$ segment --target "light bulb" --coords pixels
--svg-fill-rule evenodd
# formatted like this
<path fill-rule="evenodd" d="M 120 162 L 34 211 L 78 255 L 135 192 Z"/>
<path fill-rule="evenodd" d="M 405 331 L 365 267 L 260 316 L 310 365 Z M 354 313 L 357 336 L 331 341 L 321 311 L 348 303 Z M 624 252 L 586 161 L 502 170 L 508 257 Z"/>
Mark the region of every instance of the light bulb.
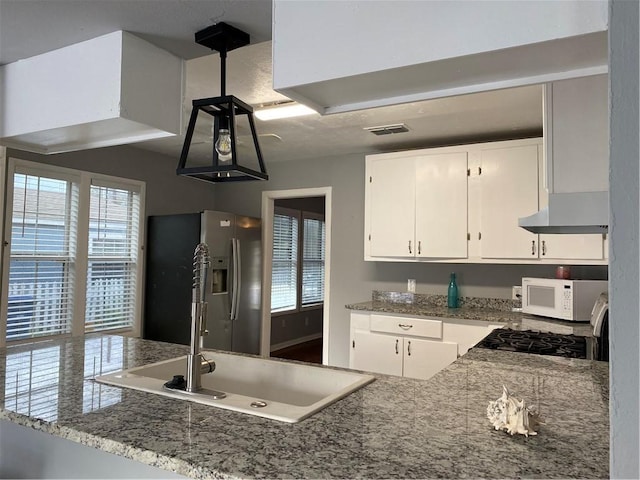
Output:
<path fill-rule="evenodd" d="M 220 128 L 218 138 L 215 144 L 215 148 L 217 153 L 219 157 L 219 161 L 224 162 L 230 161 L 232 157 L 232 146 L 230 134 L 229 130 Z"/>

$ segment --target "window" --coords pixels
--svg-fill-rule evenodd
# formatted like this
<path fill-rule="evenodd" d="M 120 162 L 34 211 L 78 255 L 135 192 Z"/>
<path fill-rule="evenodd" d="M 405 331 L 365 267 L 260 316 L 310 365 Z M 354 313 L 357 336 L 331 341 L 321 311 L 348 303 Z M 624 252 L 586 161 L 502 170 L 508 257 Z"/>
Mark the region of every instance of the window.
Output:
<path fill-rule="evenodd" d="M 301 296 L 301 306 L 307 306 L 322 303 L 324 295 L 324 276 L 325 224 L 324 217 L 303 212 L 303 246 L 302 250 L 303 254 L 302 271 Z"/>
<path fill-rule="evenodd" d="M 85 328 L 87 332 L 127 327 L 132 327 L 135 319 L 137 283 L 140 200 L 138 191 L 120 188 L 114 188 L 94 181 L 90 189 L 88 265 L 85 323 Z"/>
<path fill-rule="evenodd" d="M 13 195 L 11 215 L 11 230 L 7 309 L 6 332 L 7 341 L 66 333 L 71 333 L 73 311 L 78 205 L 78 188 L 72 180 L 21 173 L 17 171 L 13 177 Z"/>
<path fill-rule="evenodd" d="M 273 236 L 271 307 L 272 312 L 295 310 L 297 306 L 298 240 L 298 227 L 299 221 L 298 212 L 286 209 L 278 209 L 274 215 Z"/>
<path fill-rule="evenodd" d="M 6 308 L 0 308 L 6 330 L 0 333 L 0 343 L 57 335 L 118 329 L 139 330 L 139 280 L 141 273 L 139 258 L 144 183 L 10 159 L 7 180 L 7 230 L 10 234 L 9 244 L 4 253 L 6 262 L 3 283 L 6 287 Z"/>
<path fill-rule="evenodd" d="M 271 302 L 271 313 L 296 311 L 302 308 L 321 305 L 324 297 L 324 272 L 325 224 L 323 215 L 280 207 L 276 207 L 274 215 Z"/>

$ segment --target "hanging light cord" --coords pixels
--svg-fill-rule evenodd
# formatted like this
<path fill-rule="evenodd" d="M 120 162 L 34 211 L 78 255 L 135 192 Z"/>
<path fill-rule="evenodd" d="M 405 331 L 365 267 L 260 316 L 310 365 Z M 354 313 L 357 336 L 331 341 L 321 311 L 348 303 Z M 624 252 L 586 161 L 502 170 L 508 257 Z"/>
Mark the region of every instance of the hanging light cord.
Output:
<path fill-rule="evenodd" d="M 221 69 L 221 96 L 225 96 L 226 94 L 226 61 L 227 53 L 226 49 L 222 49 L 221 51 L 220 49 Z"/>

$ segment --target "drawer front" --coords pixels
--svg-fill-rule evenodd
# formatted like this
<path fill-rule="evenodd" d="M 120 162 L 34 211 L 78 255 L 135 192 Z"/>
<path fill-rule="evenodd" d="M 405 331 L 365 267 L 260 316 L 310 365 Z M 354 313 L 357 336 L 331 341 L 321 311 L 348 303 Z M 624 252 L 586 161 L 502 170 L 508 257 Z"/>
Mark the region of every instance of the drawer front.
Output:
<path fill-rule="evenodd" d="M 412 336 L 433 338 L 438 339 L 442 339 L 442 321 L 438 320 L 424 319 L 420 319 L 383 315 L 371 315 L 370 324 L 371 331 L 376 331 L 380 332 Z"/>

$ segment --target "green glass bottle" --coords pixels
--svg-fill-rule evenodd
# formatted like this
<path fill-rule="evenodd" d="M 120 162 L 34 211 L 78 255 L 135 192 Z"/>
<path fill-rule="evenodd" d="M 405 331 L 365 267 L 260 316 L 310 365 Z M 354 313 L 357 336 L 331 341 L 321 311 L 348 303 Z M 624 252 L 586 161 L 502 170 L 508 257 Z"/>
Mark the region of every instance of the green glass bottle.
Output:
<path fill-rule="evenodd" d="M 448 308 L 458 308 L 458 289 L 456 281 L 456 274 L 451 272 L 450 276 L 450 280 L 448 288 Z"/>

